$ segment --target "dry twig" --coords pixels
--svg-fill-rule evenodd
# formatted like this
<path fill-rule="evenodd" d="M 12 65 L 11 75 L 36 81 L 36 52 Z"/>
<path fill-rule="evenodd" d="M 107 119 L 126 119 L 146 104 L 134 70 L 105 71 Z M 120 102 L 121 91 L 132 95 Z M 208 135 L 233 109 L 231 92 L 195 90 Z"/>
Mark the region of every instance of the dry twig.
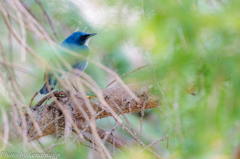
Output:
<path fill-rule="evenodd" d="M 59 39 L 55 30 L 53 26 L 53 24 L 50 17 L 49 16 L 43 6 L 39 0 L 35 0 L 36 3 L 40 6 L 43 11 L 45 16 L 46 16 L 49 23 L 53 32 L 53 33 L 57 39 Z"/>
<path fill-rule="evenodd" d="M 150 65 L 146 65 L 144 66 L 138 67 L 138 68 L 134 70 L 124 74 L 118 77 L 120 77 L 121 78 L 127 75 L 139 70 L 148 66 Z M 108 88 L 110 85 L 117 81 L 117 79 L 115 79 L 107 85 L 104 89 Z"/>

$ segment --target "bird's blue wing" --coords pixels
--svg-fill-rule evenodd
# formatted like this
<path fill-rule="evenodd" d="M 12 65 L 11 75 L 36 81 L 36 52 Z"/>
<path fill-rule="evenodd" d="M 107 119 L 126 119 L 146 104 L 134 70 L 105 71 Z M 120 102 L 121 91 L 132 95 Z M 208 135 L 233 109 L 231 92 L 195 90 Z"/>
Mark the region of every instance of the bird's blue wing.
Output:
<path fill-rule="evenodd" d="M 77 53 L 81 54 L 83 56 L 77 57 L 75 57 L 71 55 L 67 52 L 62 50 L 59 51 L 62 57 L 75 69 L 79 70 L 83 72 L 86 68 L 88 63 L 88 56 L 89 52 L 88 47 L 84 45 L 70 44 L 66 42 L 62 42 L 61 46 L 74 52 Z M 49 83 L 49 87 L 51 91 L 54 89 L 58 82 L 51 72 L 47 72 L 47 70 L 46 69 L 44 76 L 44 81 L 48 82 L 46 83 L 45 83 L 40 91 L 41 94 L 45 94 L 49 93 L 48 89 L 47 88 L 47 83 Z M 74 74 L 77 76 L 79 76 L 82 74 L 79 72 L 75 72 L 74 70 Z M 63 64 L 62 68 L 63 70 L 68 71 Z"/>

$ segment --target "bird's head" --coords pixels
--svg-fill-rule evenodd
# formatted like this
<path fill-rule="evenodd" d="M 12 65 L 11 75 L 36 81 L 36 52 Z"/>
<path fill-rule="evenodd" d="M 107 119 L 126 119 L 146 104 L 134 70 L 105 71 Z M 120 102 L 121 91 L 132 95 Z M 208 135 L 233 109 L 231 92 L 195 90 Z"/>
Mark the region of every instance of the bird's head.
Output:
<path fill-rule="evenodd" d="M 97 34 L 95 33 L 91 33 L 91 34 L 83 32 L 77 31 L 79 32 L 75 32 L 67 38 L 64 42 L 75 44 L 81 45 L 85 45 L 88 46 L 89 41 L 90 37 L 94 36 L 95 35 Z"/>

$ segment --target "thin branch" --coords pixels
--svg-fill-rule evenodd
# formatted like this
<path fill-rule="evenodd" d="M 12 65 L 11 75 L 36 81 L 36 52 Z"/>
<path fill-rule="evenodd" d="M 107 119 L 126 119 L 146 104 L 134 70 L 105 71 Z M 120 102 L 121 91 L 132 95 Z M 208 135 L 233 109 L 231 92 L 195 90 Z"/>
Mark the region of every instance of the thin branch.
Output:
<path fill-rule="evenodd" d="M 41 142 L 37 139 L 36 140 L 42 148 L 43 150 L 44 148 L 44 147 Z"/>
<path fill-rule="evenodd" d="M 39 92 L 38 90 L 33 96 L 31 99 L 29 106 L 31 108 L 32 103 L 34 99 L 37 95 Z"/>
<path fill-rule="evenodd" d="M 110 132 L 110 134 L 103 130 L 99 128 L 97 128 L 97 132 L 99 136 L 102 140 L 105 140 L 111 144 L 113 144 L 113 140 L 115 145 L 118 149 L 119 149 L 125 152 L 127 152 L 129 148 L 126 144 L 116 137 L 114 137 Z M 79 128 L 79 129 L 83 129 L 84 127 L 84 123 L 78 120 L 76 121 Z M 90 133 L 91 135 L 92 133 L 92 132 L 90 128 L 88 127 L 87 126 L 86 132 Z"/>
<path fill-rule="evenodd" d="M 51 146 L 45 149 L 45 152 L 48 148 L 49 149 L 48 153 L 50 153 L 52 149 L 52 148 L 56 146 L 56 143 L 59 139 L 59 137 L 57 137 Z"/>
<path fill-rule="evenodd" d="M 68 94 L 65 92 L 60 91 L 56 91 L 51 93 L 56 97 L 62 97 L 63 98 L 68 97 Z M 43 102 L 52 98 L 53 96 L 50 94 L 46 96 L 39 101 L 38 102 L 34 107 L 35 108 L 36 108 L 41 105 L 42 105 Z"/>
<path fill-rule="evenodd" d="M 21 39 L 21 51 L 20 49 L 21 56 L 21 60 L 23 63 L 26 59 L 26 52 L 25 48 L 26 40 L 26 30 L 22 14 L 21 13 L 18 8 L 19 7 L 17 3 L 15 2 L 17 1 L 9 0 L 9 4 L 11 4 L 13 9 L 16 11 L 17 15 L 17 19 L 20 26 L 22 36 Z"/>
<path fill-rule="evenodd" d="M 152 143 L 147 146 L 144 147 L 139 153 L 145 150 L 146 149 L 147 149 L 153 145 L 168 138 L 169 136 L 169 134 L 166 135 L 166 136 Z"/>
<path fill-rule="evenodd" d="M 146 67 L 150 65 L 144 65 L 146 66 L 142 66 L 134 70 L 124 74 L 118 77 L 120 77 L 121 78 L 136 71 Z M 116 79 L 114 80 L 107 85 L 104 89 L 105 89 L 118 80 Z"/>
<path fill-rule="evenodd" d="M 33 74 L 30 74 L 30 72 L 23 68 L 13 65 L 13 64 L 2 61 L 0 61 L 1 64 L 5 66 L 8 66 L 20 71 L 31 75 Z"/>
<path fill-rule="evenodd" d="M 65 141 L 61 142 L 62 143 L 57 143 L 56 145 L 56 143 L 58 139 L 59 138 L 57 138 L 52 145 L 45 149 L 44 151 L 48 150 L 49 148 L 51 151 L 52 148 L 58 145 L 60 145 L 66 143 Z"/>
<path fill-rule="evenodd" d="M 141 113 L 140 126 L 140 137 L 142 140 L 142 123 L 145 109 L 146 100 L 145 100 L 143 105 Z"/>
<path fill-rule="evenodd" d="M 40 6 L 44 13 L 44 14 L 47 18 L 53 32 L 53 33 L 57 39 L 59 39 L 55 30 L 53 26 L 53 24 L 49 16 L 43 6 L 39 0 L 35 0 L 36 3 Z"/>
<path fill-rule="evenodd" d="M 167 123 L 167 131 L 169 135 L 170 131 L 169 128 L 170 130 L 169 126 L 170 128 L 169 123 L 170 121 L 168 117 L 169 116 L 166 116 L 164 112 L 161 108 L 162 107 L 158 106 L 156 107 L 163 113 L 165 120 L 168 120 Z M 169 138 L 167 138 L 167 149 L 169 146 Z"/>
<path fill-rule="evenodd" d="M 135 140 L 136 141 L 143 147 L 145 147 L 145 144 L 139 140 L 139 138 L 133 134 L 131 132 L 126 126 L 123 126 L 123 130 L 124 128 Z M 157 158 L 161 159 L 161 157 L 148 147 L 147 148 L 148 150 L 154 154 Z"/>
<path fill-rule="evenodd" d="M 2 148 L 0 148 L 0 150 L 5 150 L 7 143 L 8 145 L 9 133 L 9 124 L 7 115 L 6 111 L 4 107 L 1 107 L 2 114 L 4 123 L 4 128 L 3 141 Z"/>

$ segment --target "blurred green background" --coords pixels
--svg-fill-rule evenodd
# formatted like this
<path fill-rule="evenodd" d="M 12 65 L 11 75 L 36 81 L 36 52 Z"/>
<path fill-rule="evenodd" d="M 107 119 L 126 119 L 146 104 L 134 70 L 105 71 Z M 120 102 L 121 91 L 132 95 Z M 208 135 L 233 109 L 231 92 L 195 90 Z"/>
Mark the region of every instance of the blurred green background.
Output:
<path fill-rule="evenodd" d="M 59 44 L 74 31 L 96 32 L 97 36 L 91 39 L 89 46 L 90 50 L 90 58 L 99 62 L 121 75 L 147 64 L 151 65 L 123 78 L 126 84 L 139 82 L 151 79 L 154 88 L 153 92 L 162 100 L 161 108 L 164 114 L 156 108 L 146 111 L 143 120 L 143 142 L 147 145 L 161 138 L 170 133 L 169 140 L 165 140 L 154 145 L 152 149 L 164 158 L 179 159 L 224 159 L 233 158 L 240 141 L 240 52 L 240 43 L 239 39 L 240 29 L 240 0 L 176 0 L 172 1 L 160 0 L 134 0 L 130 1 L 124 0 L 98 0 L 94 1 L 82 0 L 57 0 L 41 1 L 53 23 L 54 28 L 59 38 L 55 37 L 47 20 L 38 4 L 33 0 L 22 1 L 29 7 L 34 15 L 55 41 Z M 9 32 L 1 17 L 0 19 L 0 37 L 9 60 L 15 65 L 28 70 L 28 74 L 15 70 L 16 77 L 26 100 L 30 101 L 33 94 L 41 88 L 43 81 L 44 66 L 34 57 L 27 53 L 25 62 L 20 60 L 20 46 L 12 36 L 12 48 L 9 41 Z M 76 158 L 79 154 L 84 158 L 91 158 L 90 151 L 87 147 L 72 142 L 72 149 L 67 149 L 65 145 L 56 147 L 53 151 L 61 153 L 61 158 Z M 27 30 L 27 44 L 33 48 L 38 55 L 48 60 L 51 56 L 51 52 L 45 40 L 40 39 L 32 32 Z M 87 72 L 103 89 L 114 78 L 90 62 L 85 72 Z M 0 99 L 1 107 L 9 108 L 9 104 L 14 104 L 4 87 L 0 83 Z M 137 146 L 133 138 L 119 127 L 114 134 L 130 145 Z M 105 130 L 111 130 L 114 126 L 114 120 L 110 118 L 98 120 L 97 125 Z M 140 115 L 136 114 L 126 115 L 136 131 L 140 133 Z M 11 23 L 17 32 L 21 33 L 18 23 L 11 19 Z M 131 154 L 126 156 L 117 151 L 117 158 L 132 158 Z M 34 103 L 43 96 L 38 96 Z M 15 149 L 9 145 L 10 150 Z M 48 137 L 48 141 L 54 140 Z M 51 143 L 46 142 L 46 146 Z M 115 83 L 112 87 L 118 85 Z"/>

